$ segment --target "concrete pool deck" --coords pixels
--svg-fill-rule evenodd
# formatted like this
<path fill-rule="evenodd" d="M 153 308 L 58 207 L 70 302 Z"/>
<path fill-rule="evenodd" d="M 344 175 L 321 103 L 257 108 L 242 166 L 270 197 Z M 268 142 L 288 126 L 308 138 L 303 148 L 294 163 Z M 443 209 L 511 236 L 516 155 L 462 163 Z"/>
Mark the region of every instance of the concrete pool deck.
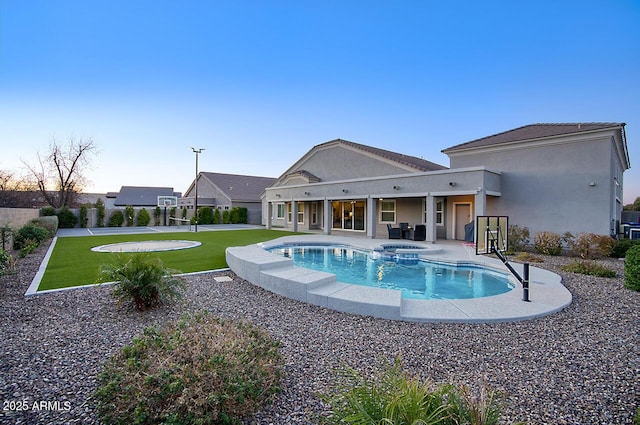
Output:
<path fill-rule="evenodd" d="M 401 246 L 405 249 L 415 246 L 420 258 L 455 265 L 478 265 L 509 273 L 501 260 L 488 256 L 475 254 L 475 248 L 457 241 L 442 241 L 435 244 L 427 244 L 413 241 L 357 238 L 315 234 L 283 237 L 268 242 L 242 247 L 231 247 L 226 249 L 226 260 L 232 271 L 243 279 L 272 292 L 301 301 L 344 312 L 396 320 L 427 322 L 498 322 L 526 320 L 553 314 L 568 306 L 572 300 L 571 293 L 562 285 L 560 275 L 532 266 L 530 270 L 530 302 L 522 301 L 522 288 L 519 282 L 513 278 L 514 289 L 504 294 L 481 298 L 452 300 L 419 300 L 402 298 L 400 291 L 368 287 L 338 282 L 334 274 L 292 266 L 294 260 L 266 251 L 268 247 L 285 244 L 316 243 L 345 245 L 371 250 L 387 245 Z M 522 264 L 510 263 L 522 275 Z"/>

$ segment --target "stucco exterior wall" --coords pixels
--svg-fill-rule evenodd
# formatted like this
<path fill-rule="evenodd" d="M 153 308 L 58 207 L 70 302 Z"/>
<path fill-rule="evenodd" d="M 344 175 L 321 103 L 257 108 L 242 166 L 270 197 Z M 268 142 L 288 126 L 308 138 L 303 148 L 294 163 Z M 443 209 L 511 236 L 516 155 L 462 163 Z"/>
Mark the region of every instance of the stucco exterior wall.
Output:
<path fill-rule="evenodd" d="M 10 227 L 15 230 L 19 229 L 33 219 L 39 217 L 40 209 L 14 208 L 0 208 L 0 226 L 8 225 Z"/>
<path fill-rule="evenodd" d="M 610 235 L 612 223 L 611 201 L 613 184 L 610 167 L 611 161 L 611 147 L 609 136 L 585 140 L 568 140 L 563 143 L 523 146 L 462 155 L 451 155 L 451 169 L 481 165 L 501 170 L 502 175 L 501 188 L 502 196 L 487 204 L 487 213 L 493 215 L 509 215 L 510 224 L 529 227 L 531 235 L 544 230 L 560 233 L 568 231 L 573 233 L 586 232 Z"/>

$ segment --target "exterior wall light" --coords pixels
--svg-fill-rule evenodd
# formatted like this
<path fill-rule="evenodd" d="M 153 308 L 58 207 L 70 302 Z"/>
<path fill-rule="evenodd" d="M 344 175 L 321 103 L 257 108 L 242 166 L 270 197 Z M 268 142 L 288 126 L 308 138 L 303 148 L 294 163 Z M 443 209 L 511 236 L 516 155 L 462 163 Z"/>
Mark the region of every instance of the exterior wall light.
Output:
<path fill-rule="evenodd" d="M 456 186 L 456 182 L 452 181 L 450 183 L 449 181 L 449 185 L 452 187 L 455 187 Z"/>
<path fill-rule="evenodd" d="M 344 193 L 348 193 L 348 190 L 346 189 L 342 189 L 343 194 Z"/>
<path fill-rule="evenodd" d="M 274 195 L 277 197 L 275 198 L 279 198 L 282 196 L 279 194 Z"/>
<path fill-rule="evenodd" d="M 310 194 L 310 192 L 306 191 L 303 193 L 307 196 L 311 195 Z"/>
<path fill-rule="evenodd" d="M 393 188 L 395 190 L 399 190 L 400 188 L 400 186 L 398 186 L 394 185 Z"/>
<path fill-rule="evenodd" d="M 593 181 L 589 183 L 589 186 L 594 187 L 592 186 L 596 186 L 596 182 Z"/>

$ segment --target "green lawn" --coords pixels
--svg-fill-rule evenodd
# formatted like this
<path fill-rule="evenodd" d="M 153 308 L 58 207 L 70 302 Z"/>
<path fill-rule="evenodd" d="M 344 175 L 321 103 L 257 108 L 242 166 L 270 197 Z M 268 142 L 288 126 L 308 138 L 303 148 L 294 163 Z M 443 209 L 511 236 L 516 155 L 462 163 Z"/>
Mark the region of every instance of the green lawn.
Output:
<path fill-rule="evenodd" d="M 97 236 L 65 237 L 58 238 L 38 290 L 47 290 L 92 284 L 96 283 L 99 269 L 102 264 L 109 262 L 113 254 L 107 253 L 92 252 L 91 248 L 102 245 L 123 242 L 154 240 L 188 240 L 201 242 L 200 247 L 172 251 L 156 252 L 168 268 L 176 269 L 184 273 L 217 269 L 227 267 L 225 259 L 225 248 L 232 246 L 243 246 L 284 236 L 294 234 L 276 230 L 251 229 L 245 230 L 218 231 L 191 233 L 165 233 Z"/>

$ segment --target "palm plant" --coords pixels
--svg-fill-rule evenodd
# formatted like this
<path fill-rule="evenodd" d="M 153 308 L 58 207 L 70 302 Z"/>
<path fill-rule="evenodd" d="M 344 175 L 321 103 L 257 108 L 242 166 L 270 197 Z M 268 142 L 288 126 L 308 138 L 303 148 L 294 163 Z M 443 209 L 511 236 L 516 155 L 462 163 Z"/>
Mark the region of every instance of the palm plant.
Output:
<path fill-rule="evenodd" d="M 101 265 L 98 281 L 102 283 L 112 281 L 116 282 L 112 290 L 112 295 L 118 299 L 119 304 L 131 300 L 137 310 L 144 310 L 165 302 L 172 301 L 180 297 L 185 288 L 184 280 L 180 277 L 175 275 L 178 271 L 166 268 L 159 257 L 146 253 L 139 253 L 127 254 L 119 253 L 114 255 L 114 262 Z"/>

